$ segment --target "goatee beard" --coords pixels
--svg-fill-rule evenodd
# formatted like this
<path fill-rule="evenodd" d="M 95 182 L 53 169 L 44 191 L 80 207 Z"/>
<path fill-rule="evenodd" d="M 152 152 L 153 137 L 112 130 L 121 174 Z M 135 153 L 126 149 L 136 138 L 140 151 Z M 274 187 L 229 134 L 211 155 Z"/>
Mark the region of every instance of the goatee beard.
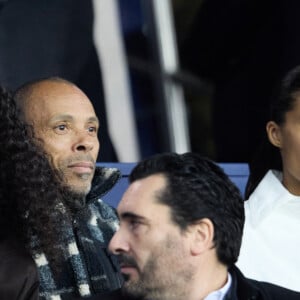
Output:
<path fill-rule="evenodd" d="M 63 190 L 63 197 L 65 205 L 66 205 L 73 214 L 77 213 L 79 211 L 84 209 L 86 205 L 86 193 L 81 193 L 73 190 L 68 187 L 64 187 Z"/>

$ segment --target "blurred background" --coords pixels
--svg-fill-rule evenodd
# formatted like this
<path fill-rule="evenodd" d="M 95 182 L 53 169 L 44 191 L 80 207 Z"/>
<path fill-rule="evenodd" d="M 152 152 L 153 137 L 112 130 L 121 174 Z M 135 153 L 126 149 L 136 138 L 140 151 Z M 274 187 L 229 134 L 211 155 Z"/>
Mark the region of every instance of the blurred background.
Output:
<path fill-rule="evenodd" d="M 298 17 L 299 5 L 296 0 L 291 0 L 287 3 L 279 0 L 266 0 L 262 2 L 257 0 L 195 0 L 191 1 L 175 0 L 0 0 L 0 83 L 12 89 L 27 81 L 49 76 L 61 76 L 77 84 L 89 97 L 93 103 L 101 123 L 99 135 L 101 146 L 98 161 L 134 162 L 155 153 L 169 151 L 183 152 L 188 151 L 198 152 L 219 162 L 250 162 L 260 143 L 268 116 L 268 108 L 274 91 L 283 74 L 299 62 L 299 42 L 295 38 L 299 25 Z"/>
<path fill-rule="evenodd" d="M 115 39 L 116 34 L 111 23 L 107 28 L 104 24 L 104 13 L 108 19 L 107 12 L 117 10 L 117 14 L 110 12 L 110 23 L 114 15 L 118 20 L 121 40 L 120 53 L 115 53 L 116 57 L 124 56 L 125 63 L 124 67 L 126 75 L 122 77 L 128 84 L 129 92 L 116 95 L 121 90 L 116 91 L 114 83 L 111 87 L 111 95 L 106 97 L 108 106 L 115 106 L 111 110 L 111 123 L 109 127 L 112 132 L 115 123 L 115 134 L 114 145 L 120 144 L 119 149 L 124 149 L 128 144 L 132 148 L 133 142 L 128 143 L 134 131 L 137 142 L 138 152 L 136 157 L 142 158 L 158 152 L 170 151 L 183 152 L 191 150 L 200 152 L 213 158 L 214 152 L 210 121 L 210 99 L 211 89 L 210 84 L 187 72 L 182 72 L 180 64 L 180 42 L 184 40 L 191 27 L 196 12 L 200 5 L 201 1 L 192 1 L 188 4 L 183 1 L 169 1 L 119 0 L 117 1 L 95 1 L 95 11 L 98 11 L 99 21 L 98 27 L 100 32 L 94 36 L 103 61 L 110 61 L 107 66 L 102 68 L 104 74 L 107 69 L 107 75 L 103 77 L 113 80 L 120 75 L 109 75 L 120 68 L 120 63 L 112 58 L 112 52 L 115 51 L 116 41 L 103 41 L 105 31 L 109 39 Z M 120 131 L 118 124 L 128 124 L 127 118 L 134 117 L 134 130 L 129 130 L 130 138 L 124 135 L 124 128 Z M 113 113 L 117 110 L 116 106 L 127 108 L 131 106 L 132 114 L 124 114 L 122 108 L 119 116 Z M 120 103 L 108 100 L 109 96 L 112 99 L 119 99 Z M 112 34 L 107 33 L 108 27 L 113 30 Z M 128 96 L 127 100 L 123 97 L 125 93 Z M 109 90 L 109 83 L 106 84 Z M 115 122 L 116 118 L 120 121 Z"/>

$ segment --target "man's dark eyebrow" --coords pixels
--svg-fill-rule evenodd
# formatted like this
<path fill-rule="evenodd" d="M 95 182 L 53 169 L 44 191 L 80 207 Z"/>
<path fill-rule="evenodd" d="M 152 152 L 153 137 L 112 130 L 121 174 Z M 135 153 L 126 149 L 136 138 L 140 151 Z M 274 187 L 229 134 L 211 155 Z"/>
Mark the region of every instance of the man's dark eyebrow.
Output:
<path fill-rule="evenodd" d="M 61 115 L 54 116 L 51 120 L 52 122 L 61 121 L 71 121 L 73 120 L 73 116 L 68 114 L 59 114 Z M 88 118 L 87 122 L 94 122 L 98 124 L 100 127 L 100 124 L 99 119 L 95 116 L 93 116 Z"/>
<path fill-rule="evenodd" d="M 55 122 L 58 121 L 66 120 L 69 121 L 73 119 L 73 117 L 71 115 L 67 114 L 59 114 L 61 115 L 57 115 L 52 118 L 51 117 L 51 121 Z"/>
<path fill-rule="evenodd" d="M 145 222 L 146 218 L 141 216 L 134 213 L 128 212 L 123 212 L 125 213 L 118 214 L 119 218 L 122 219 L 131 219 L 143 221 L 144 220 Z"/>
<path fill-rule="evenodd" d="M 95 116 L 96 117 L 91 117 L 87 120 L 90 122 L 98 122 L 96 123 L 100 124 L 99 119 Z"/>

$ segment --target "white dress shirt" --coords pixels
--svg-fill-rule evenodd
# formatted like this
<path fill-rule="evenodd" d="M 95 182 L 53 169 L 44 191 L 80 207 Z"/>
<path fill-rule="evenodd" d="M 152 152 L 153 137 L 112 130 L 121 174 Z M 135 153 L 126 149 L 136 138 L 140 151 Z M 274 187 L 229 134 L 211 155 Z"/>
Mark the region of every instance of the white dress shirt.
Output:
<path fill-rule="evenodd" d="M 204 299 L 205 300 L 223 300 L 231 285 L 232 279 L 230 273 L 228 273 L 228 276 L 226 284 L 220 289 L 216 291 L 214 291 L 207 295 Z"/>

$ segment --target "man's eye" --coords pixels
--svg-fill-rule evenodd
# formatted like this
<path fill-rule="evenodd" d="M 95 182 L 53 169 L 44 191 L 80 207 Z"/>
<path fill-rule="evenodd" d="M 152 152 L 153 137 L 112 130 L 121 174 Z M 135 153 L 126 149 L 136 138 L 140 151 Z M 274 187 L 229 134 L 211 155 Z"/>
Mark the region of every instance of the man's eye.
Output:
<path fill-rule="evenodd" d="M 66 125 L 58 125 L 57 128 L 58 130 L 62 131 L 66 129 Z"/>
<path fill-rule="evenodd" d="M 140 222 L 135 220 L 131 220 L 130 222 L 130 226 L 131 230 L 135 230 L 142 224 Z"/>
<path fill-rule="evenodd" d="M 55 132 L 59 134 L 63 134 L 67 132 L 67 125 L 65 124 L 60 124 L 54 127 Z"/>
<path fill-rule="evenodd" d="M 96 126 L 92 126 L 88 127 L 88 132 L 94 135 L 95 134 L 99 131 L 98 130 Z"/>
<path fill-rule="evenodd" d="M 88 131 L 91 132 L 96 132 L 97 130 L 97 128 L 96 127 L 92 127 L 92 126 L 88 128 Z"/>

